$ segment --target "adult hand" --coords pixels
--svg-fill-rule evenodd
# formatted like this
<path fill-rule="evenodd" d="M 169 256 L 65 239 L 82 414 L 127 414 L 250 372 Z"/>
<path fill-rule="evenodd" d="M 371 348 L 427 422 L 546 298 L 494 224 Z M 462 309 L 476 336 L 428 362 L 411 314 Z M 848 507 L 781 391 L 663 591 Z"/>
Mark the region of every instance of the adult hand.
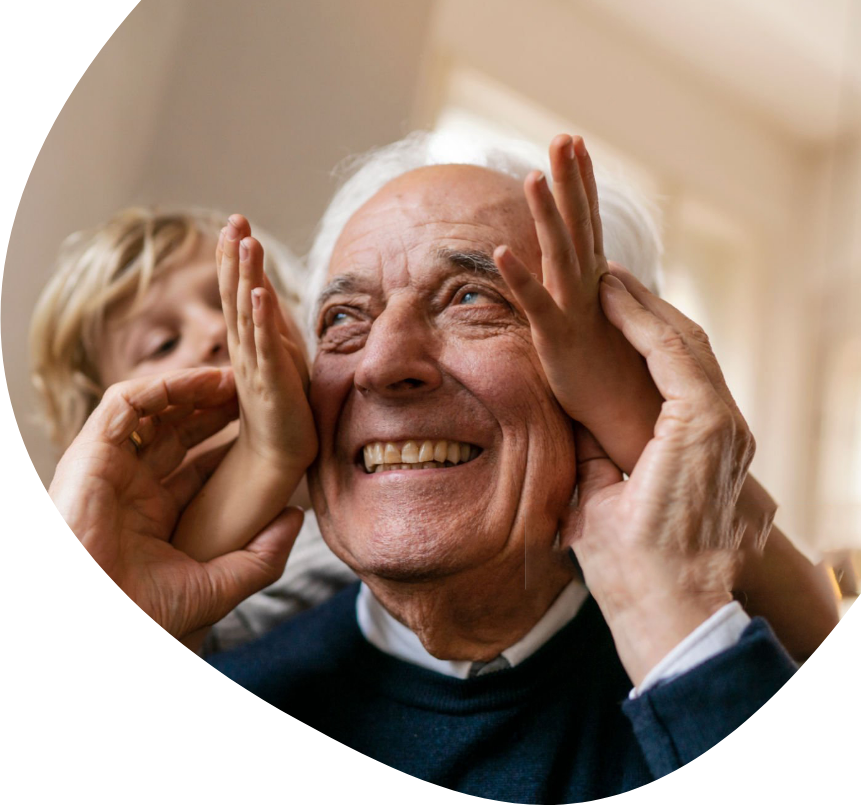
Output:
<path fill-rule="evenodd" d="M 217 432 L 238 415 L 232 370 L 205 368 L 132 380 L 111 386 L 59 463 L 49 491 L 63 518 L 103 570 L 137 604 L 168 632 L 192 645 L 202 629 L 218 621 L 245 598 L 279 578 L 302 521 L 301 510 L 287 509 L 243 549 L 201 564 L 173 547 L 169 541 L 180 512 L 216 467 L 228 446 L 221 447 L 180 468 L 188 449 Z M 141 444 L 132 441 L 132 433 Z"/>
<path fill-rule="evenodd" d="M 614 275 L 606 275 L 601 282 L 601 303 L 608 318 L 647 361 L 652 378 L 665 400 L 653 435 L 627 480 L 589 433 L 578 428 L 578 502 L 565 527 L 565 540 L 574 550 L 589 587 L 610 626 L 621 659 L 634 684 L 639 684 L 650 670 L 685 637 L 731 599 L 732 574 L 745 524 L 736 516 L 736 505 L 754 450 L 753 438 L 726 386 L 705 334 L 672 306 L 636 285 L 624 270 L 614 266 Z M 771 520 L 765 517 L 760 526 L 766 534 Z M 625 286 L 636 289 L 636 298 Z"/>

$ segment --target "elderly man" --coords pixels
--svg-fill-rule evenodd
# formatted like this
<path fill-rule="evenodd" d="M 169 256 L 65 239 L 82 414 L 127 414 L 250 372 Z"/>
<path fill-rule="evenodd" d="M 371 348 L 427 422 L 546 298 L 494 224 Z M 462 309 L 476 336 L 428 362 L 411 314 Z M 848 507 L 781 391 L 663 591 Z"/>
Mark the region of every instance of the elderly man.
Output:
<path fill-rule="evenodd" d="M 739 725 L 787 680 L 794 668 L 764 622 L 750 621 L 730 598 L 729 549 L 741 527 L 766 533 L 773 513 L 769 502 L 752 503 L 742 524 L 735 506 L 751 453 L 751 440 L 709 349 L 686 319 L 624 272 L 594 277 L 607 318 L 647 360 L 653 380 L 668 403 L 629 481 L 585 430 L 573 427 L 533 321 L 542 306 L 540 275 L 552 233 L 535 231 L 534 208 L 541 200 L 540 176 L 529 179 L 531 214 L 517 179 L 475 165 L 394 166 L 389 179 L 372 192 L 351 193 L 349 216 L 337 202 L 325 220 L 315 259 L 327 268 L 317 322 L 319 345 L 310 397 L 321 445 L 310 481 L 323 537 L 364 583 L 247 647 L 212 659 L 215 666 L 269 702 L 361 752 L 421 778 L 475 795 L 518 802 L 573 801 L 605 796 L 644 784 L 699 755 Z M 173 633 L 188 638 L 278 571 L 298 522 L 290 511 L 242 551 L 204 566 L 172 555 L 170 545 L 160 541 L 145 577 L 124 559 L 144 537 L 165 539 L 174 510 L 200 483 L 188 470 L 164 488 L 161 513 L 118 547 L 117 535 L 129 534 L 128 512 L 152 490 L 130 492 L 117 481 L 103 485 L 101 522 L 80 505 L 80 490 L 65 480 L 73 464 L 61 464 L 53 492 L 59 507 L 87 546 L 130 595 Z M 124 442 L 143 417 L 168 409 L 183 445 L 201 440 L 220 423 L 230 395 L 230 376 L 200 370 L 158 385 L 141 381 L 109 396 L 82 433 L 84 446 L 97 444 L 120 476 L 136 460 Z M 160 450 L 162 476 L 182 449 Z M 589 589 L 577 580 L 570 545 Z M 188 411 L 202 405 L 211 409 L 187 420 Z M 577 507 L 567 507 L 576 480 Z"/>

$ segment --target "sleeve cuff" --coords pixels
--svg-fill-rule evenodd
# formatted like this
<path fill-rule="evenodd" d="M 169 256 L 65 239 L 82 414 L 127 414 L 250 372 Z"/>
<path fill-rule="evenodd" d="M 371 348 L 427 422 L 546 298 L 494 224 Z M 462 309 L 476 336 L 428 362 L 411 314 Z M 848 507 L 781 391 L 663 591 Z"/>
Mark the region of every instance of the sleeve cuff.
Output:
<path fill-rule="evenodd" d="M 629 699 L 634 699 L 656 685 L 674 678 L 705 662 L 725 650 L 735 645 L 750 622 L 750 618 L 738 602 L 733 601 L 721 608 L 686 637 L 649 672 L 639 685 L 629 693 Z"/>

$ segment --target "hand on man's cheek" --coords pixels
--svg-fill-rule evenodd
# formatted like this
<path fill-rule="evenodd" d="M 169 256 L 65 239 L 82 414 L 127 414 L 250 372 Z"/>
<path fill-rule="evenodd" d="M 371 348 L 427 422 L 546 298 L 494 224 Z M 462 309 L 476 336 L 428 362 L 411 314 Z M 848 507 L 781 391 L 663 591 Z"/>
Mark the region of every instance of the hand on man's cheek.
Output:
<path fill-rule="evenodd" d="M 333 549 L 360 574 L 422 579 L 483 568 L 523 584 L 524 552 L 536 545 L 536 564 L 548 564 L 560 514 L 572 494 L 575 468 L 570 422 L 551 393 L 529 336 L 529 328 L 499 276 L 463 265 L 465 255 L 488 257 L 503 236 L 529 243 L 529 219 L 517 182 L 479 168 L 437 168 L 446 190 L 446 204 L 458 204 L 457 218 L 442 202 L 432 174 L 415 187 L 402 180 L 394 192 L 384 188 L 348 225 L 334 253 L 330 274 L 332 286 L 350 291 L 327 296 L 320 317 L 321 342 L 315 363 L 311 399 L 322 447 L 312 474 L 312 492 L 323 532 Z M 450 466 L 369 473 L 362 462 L 363 448 L 379 443 L 402 446 L 459 442 L 469 459 Z M 457 195 L 448 173 L 466 171 L 471 181 Z M 476 183 L 488 185 L 477 196 Z"/>

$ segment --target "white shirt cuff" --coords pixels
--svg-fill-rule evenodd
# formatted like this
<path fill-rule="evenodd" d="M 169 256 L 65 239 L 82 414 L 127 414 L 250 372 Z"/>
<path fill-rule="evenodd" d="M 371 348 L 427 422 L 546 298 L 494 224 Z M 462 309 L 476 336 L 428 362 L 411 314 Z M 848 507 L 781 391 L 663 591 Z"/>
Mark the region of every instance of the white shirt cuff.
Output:
<path fill-rule="evenodd" d="M 750 622 L 750 618 L 738 602 L 733 601 L 720 609 L 685 638 L 659 662 L 629 694 L 629 699 L 634 699 L 657 684 L 678 676 L 703 663 L 737 643 L 742 633 Z"/>

